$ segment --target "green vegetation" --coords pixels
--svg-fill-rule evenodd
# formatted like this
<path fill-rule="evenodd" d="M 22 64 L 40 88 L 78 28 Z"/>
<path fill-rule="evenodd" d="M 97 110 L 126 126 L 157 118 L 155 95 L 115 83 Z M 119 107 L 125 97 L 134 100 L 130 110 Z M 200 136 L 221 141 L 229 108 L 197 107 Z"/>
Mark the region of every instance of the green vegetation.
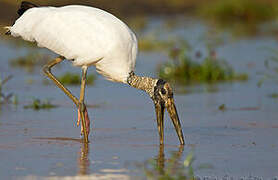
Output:
<path fill-rule="evenodd" d="M 81 76 L 82 75 L 69 72 L 66 72 L 66 73 L 62 75 L 59 77 L 58 78 L 61 83 L 65 85 L 80 85 L 81 81 Z M 93 85 L 94 82 L 96 78 L 94 74 L 90 74 L 92 75 L 87 75 L 87 79 L 86 84 L 89 85 Z"/>
<path fill-rule="evenodd" d="M 39 65 L 44 64 L 52 58 L 48 55 L 39 53 L 33 53 L 31 52 L 27 54 L 28 55 L 17 57 L 19 58 L 11 59 L 10 62 L 10 66 L 20 68 L 24 68 L 26 71 L 31 72 L 33 71 L 35 66 Z"/>
<path fill-rule="evenodd" d="M 224 111 L 227 110 L 226 105 L 225 104 L 221 104 L 218 108 L 220 111 Z"/>
<path fill-rule="evenodd" d="M 5 94 L 3 91 L 3 87 L 12 77 L 13 76 L 9 76 L 5 78 L 2 80 L 0 77 L 0 105 L 2 104 L 6 104 L 11 103 L 15 105 L 18 104 L 18 100 L 17 96 L 12 93 Z"/>
<path fill-rule="evenodd" d="M 180 152 L 173 152 L 171 156 L 168 160 L 165 160 L 164 157 L 160 157 L 152 159 L 149 159 L 145 164 L 144 162 L 143 168 L 142 168 L 147 179 L 151 179 L 152 180 L 156 179 L 163 180 L 174 180 L 178 179 L 183 180 L 181 179 L 193 180 L 194 178 L 194 173 L 192 165 L 194 160 L 193 153 L 189 153 L 183 163 L 181 162 L 180 161 Z"/>
<path fill-rule="evenodd" d="M 278 98 L 278 93 L 273 93 L 268 96 L 271 98 Z"/>
<path fill-rule="evenodd" d="M 227 81 L 241 80 L 247 80 L 248 78 L 247 74 L 239 74 L 235 73 L 232 67 L 228 63 L 223 60 L 217 59 L 214 54 L 211 54 L 207 57 L 201 62 L 197 60 L 193 60 L 190 56 L 187 48 L 181 49 L 174 49 L 170 52 L 169 57 L 170 55 L 171 60 L 159 66 L 158 73 L 160 77 L 168 81 L 176 82 L 180 84 L 203 83 L 211 83 Z"/>
<path fill-rule="evenodd" d="M 196 167 L 193 166 L 195 158 L 193 152 L 189 152 L 186 157 L 184 161 L 181 161 L 181 157 L 183 153 L 183 146 L 182 148 L 180 147 L 179 151 L 173 152 L 172 153 L 170 158 L 168 159 L 165 158 L 164 151 L 160 146 L 160 150 L 158 156 L 155 158 L 150 159 L 146 161 L 143 165 L 139 164 L 139 168 L 143 170 L 144 174 L 146 177 L 146 179 L 155 180 L 155 179 L 164 180 L 194 180 L 195 176 L 194 171 L 197 170 L 205 169 L 209 169 L 213 168 L 212 165 L 208 164 L 202 164 Z"/>
<path fill-rule="evenodd" d="M 174 35 L 167 31 L 168 32 L 164 32 L 163 31 L 158 29 L 158 30 L 151 31 L 151 32 L 138 38 L 138 46 L 140 51 L 169 51 L 172 47 L 179 46 L 184 46 L 189 47 L 189 46 L 186 40 L 183 39 L 185 38 L 175 35 Z M 160 39 L 159 36 L 163 33 L 165 33 L 162 35 L 167 37 L 167 39 Z"/>
<path fill-rule="evenodd" d="M 10 60 L 10 64 L 12 67 L 16 67 L 23 68 L 27 71 L 30 72 L 32 72 L 37 65 L 39 65 L 46 64 L 51 58 L 49 55 L 40 53 L 30 53 L 26 55 L 19 57 L 15 59 Z M 57 78 L 64 84 L 67 85 L 79 85 L 81 81 L 81 75 L 68 72 Z M 87 85 L 93 85 L 94 81 L 96 78 L 94 74 L 90 74 L 92 75 L 87 75 Z M 29 83 L 31 82 L 30 80 Z M 45 82 L 46 83 L 49 81 Z"/>
<path fill-rule="evenodd" d="M 262 23 L 275 20 L 278 16 L 278 2 L 269 0 L 268 1 L 258 0 L 216 0 L 209 3 L 204 4 L 200 6 L 198 11 L 201 16 L 202 17 L 209 20 L 215 24 L 218 27 L 227 29 L 238 35 L 249 35 L 256 34 L 260 30 L 258 25 Z"/>
<path fill-rule="evenodd" d="M 145 38 L 139 39 L 138 45 L 140 50 L 143 51 L 156 51 L 168 49 L 169 47 L 173 47 L 174 43 L 173 41 L 169 40 L 159 40 L 153 37 L 143 37 Z"/>
<path fill-rule="evenodd" d="M 224 24 L 228 24 L 237 22 L 248 23 L 259 23 L 271 20 L 277 17 L 278 13 L 277 2 L 273 1 L 251 0 L 217 0 L 213 2 L 208 4 L 204 4 L 204 5 L 200 10 L 204 17 L 209 18 L 215 21 L 217 21 Z"/>
<path fill-rule="evenodd" d="M 32 54 L 28 54 L 27 56 L 22 56 L 15 59 L 13 59 L 10 61 L 10 65 L 14 67 L 32 67 L 36 65 L 36 58 L 33 57 L 36 57 Z"/>
<path fill-rule="evenodd" d="M 40 99 L 34 99 L 32 103 L 29 105 L 24 106 L 25 109 L 31 109 L 36 110 L 47 109 L 56 108 L 57 106 L 50 103 L 50 101 L 46 99 L 41 101 Z"/>

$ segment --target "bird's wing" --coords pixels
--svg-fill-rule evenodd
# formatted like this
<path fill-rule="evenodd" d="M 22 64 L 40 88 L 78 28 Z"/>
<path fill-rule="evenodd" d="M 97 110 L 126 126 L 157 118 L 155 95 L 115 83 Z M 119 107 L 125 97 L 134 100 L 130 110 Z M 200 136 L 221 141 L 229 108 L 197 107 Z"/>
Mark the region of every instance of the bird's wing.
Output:
<path fill-rule="evenodd" d="M 109 37 L 108 28 L 103 27 L 103 22 L 99 20 L 100 16 L 93 16 L 84 11 L 74 8 L 69 9 L 65 8 L 43 7 L 38 8 L 33 8 L 27 11 L 19 18 L 11 28 L 11 35 L 16 37 L 19 36 L 27 41 L 36 42 L 39 47 L 44 47 L 49 49 L 60 55 L 64 56 L 68 59 L 76 59 L 80 58 L 83 59 L 98 60 L 103 57 L 103 54 L 114 44 L 110 43 L 107 43 Z"/>
<path fill-rule="evenodd" d="M 25 40 L 35 42 L 41 47 L 45 47 L 66 58 L 67 59 L 74 59 L 73 64 L 77 66 L 96 64 L 98 70 L 109 79 L 114 81 L 125 82 L 130 71 L 134 70 L 137 51 L 137 41 L 133 32 L 121 21 L 114 16 L 100 9 L 83 6 L 66 6 L 61 8 L 47 7 L 31 8 L 20 17 L 11 28 L 11 35 L 16 36 L 20 36 Z"/>

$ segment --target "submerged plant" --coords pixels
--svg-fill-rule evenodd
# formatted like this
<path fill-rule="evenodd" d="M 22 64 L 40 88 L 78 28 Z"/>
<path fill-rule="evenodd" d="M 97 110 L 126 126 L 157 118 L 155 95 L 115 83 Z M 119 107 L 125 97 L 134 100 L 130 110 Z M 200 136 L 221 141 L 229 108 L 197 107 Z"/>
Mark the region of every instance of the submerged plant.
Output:
<path fill-rule="evenodd" d="M 175 49 L 169 52 L 169 56 L 171 60 L 159 66 L 158 72 L 160 77 L 166 80 L 174 82 L 181 84 L 202 83 L 213 83 L 223 81 L 243 80 L 247 80 L 248 78 L 247 74 L 237 74 L 233 69 L 225 60 L 217 59 L 214 53 L 212 53 L 202 61 L 193 60 L 190 56 L 187 48 L 182 49 Z"/>
<path fill-rule="evenodd" d="M 146 179 L 155 180 L 157 179 L 162 180 L 192 180 L 196 179 L 194 171 L 204 169 L 208 169 L 213 168 L 213 166 L 209 164 L 202 164 L 198 166 L 194 167 L 194 163 L 195 159 L 193 152 L 189 152 L 186 157 L 182 162 L 181 159 L 183 152 L 183 147 L 179 147 L 179 151 L 172 152 L 171 157 L 168 159 L 165 158 L 164 151 L 164 147 L 160 146 L 159 153 L 157 157 L 156 158 L 152 158 L 148 160 L 142 165 L 139 164 L 140 169 L 142 169 L 146 178 Z"/>
<path fill-rule="evenodd" d="M 36 110 L 45 109 L 49 109 L 57 107 L 56 105 L 51 104 L 49 100 L 47 99 L 41 101 L 40 99 L 34 99 L 32 103 L 23 107 L 26 109 L 32 109 Z"/>
<path fill-rule="evenodd" d="M 18 99 L 17 96 L 12 93 L 5 94 L 3 91 L 3 87 L 12 77 L 11 75 L 7 77 L 2 80 L 2 78 L 0 78 L 0 104 L 4 104 L 7 103 L 5 104 L 11 103 L 16 105 L 18 103 Z"/>
<path fill-rule="evenodd" d="M 66 73 L 58 77 L 59 80 L 62 84 L 67 85 L 80 85 L 81 81 L 81 79 L 80 74 L 70 73 L 72 72 L 66 72 Z M 93 85 L 94 82 L 96 78 L 94 74 L 91 74 L 87 76 L 87 79 L 86 84 L 89 85 Z"/>
<path fill-rule="evenodd" d="M 159 154 L 158 158 L 153 158 L 146 161 L 142 166 L 142 168 L 147 179 L 148 179 L 155 180 L 153 179 L 167 180 L 184 179 L 193 180 L 194 178 L 194 171 L 192 165 L 194 160 L 193 153 L 191 152 L 189 153 L 184 161 L 185 162 L 180 161 L 181 156 L 182 152 L 178 151 L 180 152 L 172 152 L 172 154 L 170 158 L 169 159 L 165 159 L 164 154 L 164 152 Z"/>

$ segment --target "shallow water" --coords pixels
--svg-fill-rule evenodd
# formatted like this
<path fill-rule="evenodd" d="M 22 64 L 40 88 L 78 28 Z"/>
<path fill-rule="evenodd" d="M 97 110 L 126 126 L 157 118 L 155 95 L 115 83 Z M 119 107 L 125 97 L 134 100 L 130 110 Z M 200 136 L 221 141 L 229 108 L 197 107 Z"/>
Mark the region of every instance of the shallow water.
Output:
<path fill-rule="evenodd" d="M 9 66 L 9 59 L 24 55 L 27 51 L 27 47 L 15 48 L 6 40 L 0 40 L 0 69 L 1 77 L 12 74 L 14 78 L 5 85 L 4 91 L 12 92 L 18 95 L 19 101 L 18 106 L 8 105 L 2 105 L 0 115 L 0 152 L 1 156 L 0 171 L 0 179 L 26 179 L 47 177 L 58 178 L 65 177 L 102 178 L 107 179 L 144 178 L 143 173 L 136 167 L 134 163 L 143 163 L 146 159 L 158 157 L 160 152 L 154 109 L 151 100 L 142 92 L 125 85 L 109 82 L 99 76 L 94 86 L 86 87 L 86 102 L 94 107 L 88 108 L 92 123 L 89 146 L 85 146 L 79 139 L 80 128 L 76 127 L 77 111 L 69 99 L 53 85 L 46 86 L 42 82 L 44 78 L 38 66 L 32 74 L 20 69 L 16 69 Z M 226 59 L 238 72 L 247 72 L 250 78 L 248 82 L 240 83 L 224 83 L 212 86 L 204 85 L 187 87 L 188 94 L 175 93 L 176 103 L 186 139 L 186 143 L 180 159 L 184 160 L 187 154 L 193 150 L 196 160 L 193 167 L 203 164 L 211 164 L 213 168 L 195 170 L 195 175 L 202 178 L 206 177 L 217 178 L 227 177 L 236 178 L 259 177 L 271 179 L 278 176 L 278 139 L 278 114 L 277 110 L 278 100 L 266 96 L 278 91 L 278 86 L 271 80 L 265 82 L 262 87 L 258 89 L 257 84 L 261 77 L 258 72 L 265 71 L 264 62 L 271 54 L 266 48 L 277 48 L 278 44 L 274 38 L 269 36 L 261 36 L 236 40 L 228 37 L 222 46 L 217 49 L 218 56 Z M 205 45 L 197 39 L 207 31 L 208 27 L 196 20 L 189 20 L 179 26 L 173 32 L 186 37 L 196 50 L 205 49 Z M 138 58 L 136 72 L 140 74 L 155 76 L 156 65 L 168 59 L 165 52 L 140 52 Z M 179 142 L 168 116 L 165 125 L 165 155 L 168 159 L 172 151 L 179 151 Z M 35 111 L 23 108 L 26 104 L 30 103 L 33 97 L 48 98 L 59 107 L 55 109 Z M 67 71 L 79 72 L 80 69 L 72 67 L 68 61 L 61 66 L 53 69 L 54 74 L 61 74 Z M 79 95 L 79 87 L 69 87 L 75 95 Z M 225 104 L 228 110 L 224 111 L 217 110 L 221 104 Z M 157 25 L 157 19 L 153 18 L 153 27 Z M 182 92 L 181 88 L 176 87 L 176 92 Z M 33 84 L 25 83 L 32 78 Z M 89 70 L 94 72 L 94 67 Z"/>

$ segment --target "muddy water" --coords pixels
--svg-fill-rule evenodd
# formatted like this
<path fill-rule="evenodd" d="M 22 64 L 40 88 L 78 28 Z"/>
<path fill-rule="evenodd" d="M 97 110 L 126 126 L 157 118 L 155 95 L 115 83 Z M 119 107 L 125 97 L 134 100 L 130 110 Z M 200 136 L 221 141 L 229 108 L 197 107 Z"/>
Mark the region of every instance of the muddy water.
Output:
<path fill-rule="evenodd" d="M 21 69 L 16 69 L 9 66 L 9 59 L 26 54 L 27 48 L 14 48 L 7 40 L 0 40 L 0 69 L 1 77 L 11 75 L 15 76 L 5 87 L 3 91 L 17 93 L 19 100 L 18 106 L 2 105 L 0 111 L 0 152 L 1 156 L 0 171 L 0 179 L 25 179 L 48 177 L 57 178 L 82 176 L 83 178 L 124 179 L 129 177 L 136 178 L 144 177 L 142 172 L 137 169 L 134 163 L 142 163 L 147 159 L 159 156 L 158 136 L 153 105 L 150 99 L 144 93 L 125 85 L 108 82 L 99 76 L 95 85 L 87 88 L 86 101 L 92 107 L 88 109 L 92 122 L 92 130 L 90 136 L 90 143 L 87 147 L 79 141 L 80 129 L 75 125 L 77 118 L 77 111 L 69 99 L 53 85 L 46 86 L 42 82 L 44 78 L 38 66 L 33 73 L 28 73 Z M 260 77 L 257 72 L 265 71 L 264 62 L 271 54 L 264 48 L 277 48 L 277 42 L 273 37 L 261 36 L 234 41 L 229 39 L 217 49 L 218 56 L 223 57 L 239 71 L 249 73 L 250 80 L 245 83 L 225 83 L 212 86 L 201 85 L 187 88 L 188 95 L 179 93 L 175 95 L 176 103 L 186 139 L 186 143 L 180 159 L 184 160 L 188 152 L 193 151 L 196 159 L 194 167 L 206 163 L 211 164 L 213 168 L 195 170 L 195 175 L 201 177 L 229 177 L 233 178 L 246 177 L 261 177 L 270 179 L 278 176 L 278 139 L 278 113 L 277 108 L 278 100 L 266 96 L 278 91 L 278 86 L 271 80 L 266 81 L 261 88 L 256 87 Z M 136 70 L 138 74 L 150 75 L 155 76 L 156 65 L 167 59 L 166 53 L 148 53 L 140 52 L 138 58 Z M 205 45 L 195 40 L 207 30 L 203 24 L 190 21 L 190 23 L 180 27 L 176 32 L 187 38 L 198 49 L 204 49 Z M 166 159 L 170 157 L 171 152 L 180 150 L 174 129 L 167 116 L 165 127 L 165 143 L 164 151 Z M 36 111 L 22 108 L 31 101 L 33 97 L 48 98 L 59 107 L 53 109 Z M 80 72 L 80 69 L 72 67 L 68 61 L 53 70 L 56 75 L 67 71 Z M 69 87 L 75 95 L 79 95 L 79 87 Z M 224 111 L 219 111 L 217 107 L 224 103 L 228 108 Z M 181 88 L 176 87 L 176 92 L 182 92 Z M 32 85 L 26 82 L 32 78 Z"/>

